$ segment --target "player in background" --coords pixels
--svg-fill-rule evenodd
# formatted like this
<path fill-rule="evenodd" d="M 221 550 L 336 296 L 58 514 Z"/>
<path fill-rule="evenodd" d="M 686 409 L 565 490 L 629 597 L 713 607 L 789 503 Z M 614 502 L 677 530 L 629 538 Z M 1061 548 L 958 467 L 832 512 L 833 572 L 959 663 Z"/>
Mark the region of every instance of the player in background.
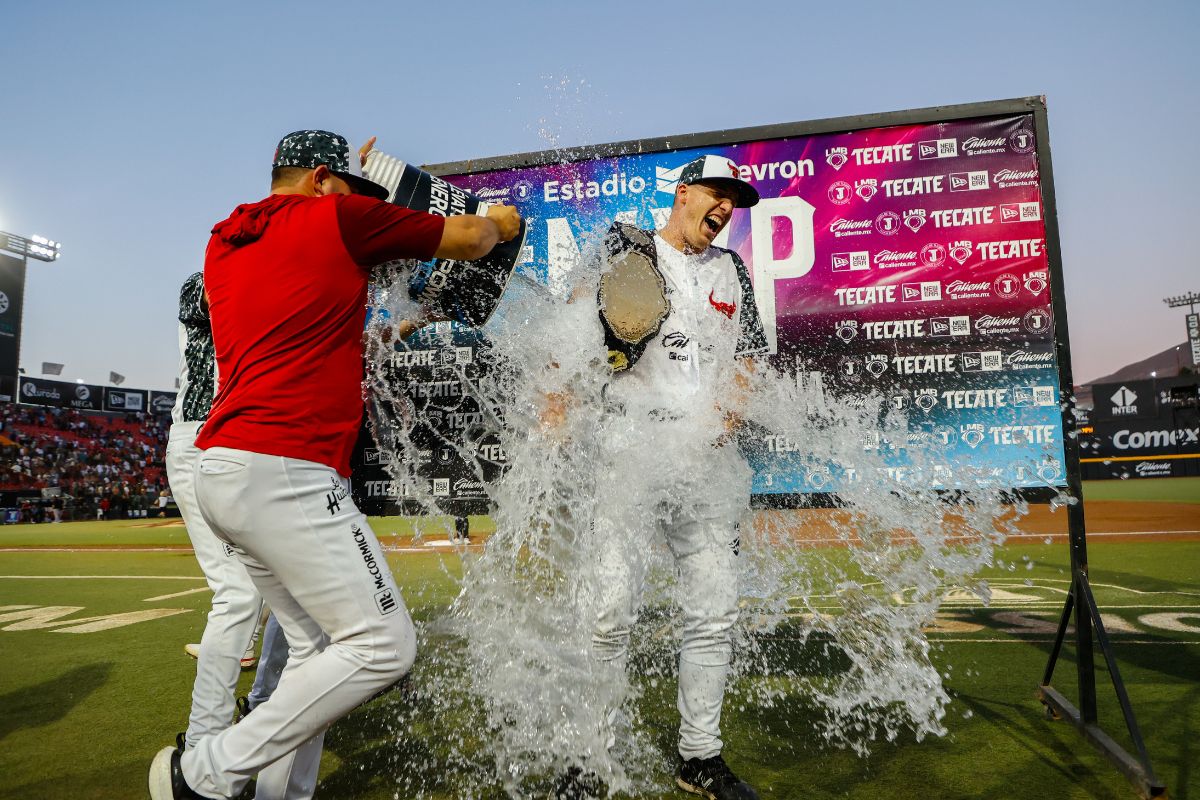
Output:
<path fill-rule="evenodd" d="M 220 732 L 231 725 L 235 708 L 236 683 L 245 660 L 252 657 L 263 600 L 231 546 L 217 538 L 200 512 L 196 497 L 194 475 L 200 452 L 194 441 L 208 416 L 215 392 L 216 376 L 212 334 L 202 272 L 191 275 L 182 286 L 179 299 L 180 383 L 166 450 L 166 466 L 171 491 L 180 510 L 197 559 L 213 594 L 212 606 L 196 653 L 197 665 L 188 726 L 182 737 L 184 747 L 193 747 L 200 738 Z"/>
<path fill-rule="evenodd" d="M 151 764 L 149 783 L 152 800 L 235 797 L 256 773 L 258 798 L 308 798 L 314 793 L 325 729 L 359 704 L 399 680 L 410 669 L 417 650 L 413 625 L 374 533 L 348 495 L 349 457 L 364 413 L 361 390 L 367 282 L 372 266 L 399 259 L 477 259 L 520 231 L 520 217 L 512 207 L 494 205 L 485 217 L 467 215 L 445 218 L 384 203 L 385 190 L 353 172 L 345 138 L 310 129 L 287 135 L 275 150 L 270 196 L 241 206 L 213 228 L 203 269 L 221 384 L 210 415 L 196 443 L 202 451 L 195 479 L 200 510 L 218 537 L 230 544 L 276 615 L 289 643 L 289 660 L 272 698 L 235 726 L 203 738 L 184 752 L 164 747 Z"/>

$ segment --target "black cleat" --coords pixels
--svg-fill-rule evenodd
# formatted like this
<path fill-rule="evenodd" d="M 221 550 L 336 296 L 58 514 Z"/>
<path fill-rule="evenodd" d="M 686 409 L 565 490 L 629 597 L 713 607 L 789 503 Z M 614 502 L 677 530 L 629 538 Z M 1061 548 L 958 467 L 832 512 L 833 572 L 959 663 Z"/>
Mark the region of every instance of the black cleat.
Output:
<path fill-rule="evenodd" d="M 571 767 L 559 781 L 550 796 L 550 800 L 592 800 L 605 797 L 608 789 L 595 773 L 583 771 L 580 767 Z"/>
<path fill-rule="evenodd" d="M 157 753 L 151 765 L 149 775 L 149 793 L 152 800 L 209 800 L 194 791 L 187 784 L 180 767 L 181 750 L 174 747 L 165 747 Z"/>
<path fill-rule="evenodd" d="M 758 794 L 746 783 L 738 778 L 726 764 L 720 754 L 707 759 L 692 759 L 682 760 L 677 777 L 678 786 L 688 792 L 713 800 L 759 800 Z"/>
<path fill-rule="evenodd" d="M 176 737 L 176 749 L 182 754 L 186 749 L 185 732 L 179 732 Z"/>

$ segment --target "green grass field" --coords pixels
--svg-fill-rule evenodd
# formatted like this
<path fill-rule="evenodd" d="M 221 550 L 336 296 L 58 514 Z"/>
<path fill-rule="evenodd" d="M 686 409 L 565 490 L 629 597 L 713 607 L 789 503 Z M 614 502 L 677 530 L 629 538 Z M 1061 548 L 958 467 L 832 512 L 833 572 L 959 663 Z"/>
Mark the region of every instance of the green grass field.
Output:
<path fill-rule="evenodd" d="M 187 544 L 183 529 L 110 522 L 0 528 L 0 798 L 143 798 L 149 758 L 185 726 L 195 662 L 183 655 L 183 643 L 198 641 L 210 596 L 189 551 L 149 549 Z M 1064 723 L 1045 720 L 1036 693 L 1069 577 L 1065 544 L 1005 546 L 1000 558 L 1032 569 L 994 569 L 985 574 L 997 595 L 990 608 L 966 600 L 947 604 L 931 637 L 953 698 L 944 738 L 878 744 L 867 758 L 829 747 L 813 733 L 818 714 L 806 697 L 788 692 L 770 709 L 742 701 L 762 678 L 752 673 L 733 686 L 724 721 L 728 759 L 769 798 L 1132 798 L 1134 793 L 1123 777 Z M 1172 542 L 1090 542 L 1091 578 L 1154 763 L 1174 799 L 1200 798 L 1200 537 Z M 338 723 L 327 736 L 319 797 L 364 799 L 408 797 L 397 781 L 409 763 L 436 761 L 447 729 L 471 720 L 443 720 L 420 689 L 438 667 L 418 659 L 409 692 L 384 695 Z M 452 552 L 395 553 L 388 557 L 416 620 L 436 621 L 455 595 L 459 558 Z M 658 798 L 679 798 L 666 767 L 675 740 L 674 685 L 644 686 L 642 704 L 663 768 Z M 1200 503 L 1200 480 L 1110 482 L 1085 486 L 1087 498 Z M 1103 725 L 1119 741 L 1127 744 L 1114 694 L 1102 669 L 1097 675 Z M 503 794 L 485 782 L 470 792 L 451 781 L 435 797 L 501 798 Z M 398 715 L 439 720 L 398 741 L 391 731 Z M 1074 664 L 1069 650 L 1060 662 L 1053 684 L 1074 699 Z M 405 520 L 372 520 L 380 534 L 409 532 Z M 423 785 L 437 786 L 440 775 L 424 775 Z M 60 546 L 58 550 L 29 550 L 31 544 Z M 253 676 L 243 675 L 243 694 Z"/>

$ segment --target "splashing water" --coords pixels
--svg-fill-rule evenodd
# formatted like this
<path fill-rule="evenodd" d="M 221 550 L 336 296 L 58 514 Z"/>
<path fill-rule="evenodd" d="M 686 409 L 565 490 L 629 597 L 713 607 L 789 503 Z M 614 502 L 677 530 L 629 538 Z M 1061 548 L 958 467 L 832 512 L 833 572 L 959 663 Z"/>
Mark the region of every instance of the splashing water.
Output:
<path fill-rule="evenodd" d="M 633 793 L 652 784 L 674 756 L 657 744 L 643 716 L 642 694 L 676 678 L 676 650 L 681 634 L 681 588 L 671 551 L 661 536 L 644 537 L 636 508 L 677 508 L 689 502 L 698 483 L 718 494 L 727 485 L 741 504 L 741 616 L 733 631 L 733 660 L 725 707 L 767 708 L 802 697 L 817 717 L 808 734 L 865 755 L 874 741 L 943 734 L 949 697 L 925 634 L 948 591 L 966 590 L 987 601 L 987 586 L 973 577 L 1026 510 L 998 488 L 961 497 L 931 492 L 911 472 L 932 476 L 947 465 L 936 450 L 910 450 L 910 475 L 892 469 L 884 442 L 907 442 L 908 422 L 876 395 L 850 402 L 763 365 L 751 376 L 741 412 L 756 435 L 748 448 L 773 440 L 799 452 L 800 468 L 856 463 L 833 509 L 750 511 L 745 462 L 710 457 L 720 417 L 701 414 L 689 420 L 696 445 L 614 417 L 603 388 L 610 381 L 594 300 L 599 271 L 596 246 L 586 249 L 569 280 L 581 301 L 569 302 L 518 276 L 487 329 L 489 370 L 469 378 L 489 433 L 500 436 L 510 469 L 488 487 L 497 529 L 480 556 L 464 553 L 464 573 L 451 612 L 421 626 L 423 653 L 413 677 L 416 699 L 394 706 L 398 744 L 418 732 L 445 745 L 434 760 L 404 764 L 401 796 L 424 797 L 453 785 L 455 796 L 476 796 L 480 773 L 494 776 L 512 798 L 543 792 L 568 765 L 580 765 L 599 774 L 615 790 Z M 379 446 L 392 452 L 393 478 L 428 508 L 434 498 L 405 465 L 416 463 L 417 448 L 408 438 L 418 411 L 396 386 L 389 359 L 396 348 L 380 325 L 367 331 L 372 424 Z M 613 553 L 647 573 L 641 616 L 633 631 L 629 672 L 596 660 L 591 639 L 609 577 L 595 566 Z M 397 270 L 379 280 L 374 302 L 396 318 L 413 316 Z M 614 514 L 623 487 L 640 501 Z M 671 481 L 646 480 L 669 469 Z M 469 456 L 472 437 L 457 445 Z"/>

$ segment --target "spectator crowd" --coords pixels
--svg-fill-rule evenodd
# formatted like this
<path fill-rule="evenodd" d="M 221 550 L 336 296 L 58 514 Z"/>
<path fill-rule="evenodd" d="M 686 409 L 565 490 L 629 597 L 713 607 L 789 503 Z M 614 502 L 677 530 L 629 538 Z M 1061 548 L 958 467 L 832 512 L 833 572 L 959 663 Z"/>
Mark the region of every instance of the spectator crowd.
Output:
<path fill-rule="evenodd" d="M 20 508 L 22 521 L 57 521 L 61 519 L 116 519 L 160 515 L 169 492 L 164 466 L 165 449 L 170 422 L 170 417 L 143 413 L 109 414 L 80 412 L 73 410 L 0 403 L 0 491 L 7 499 L 4 506 Z"/>

